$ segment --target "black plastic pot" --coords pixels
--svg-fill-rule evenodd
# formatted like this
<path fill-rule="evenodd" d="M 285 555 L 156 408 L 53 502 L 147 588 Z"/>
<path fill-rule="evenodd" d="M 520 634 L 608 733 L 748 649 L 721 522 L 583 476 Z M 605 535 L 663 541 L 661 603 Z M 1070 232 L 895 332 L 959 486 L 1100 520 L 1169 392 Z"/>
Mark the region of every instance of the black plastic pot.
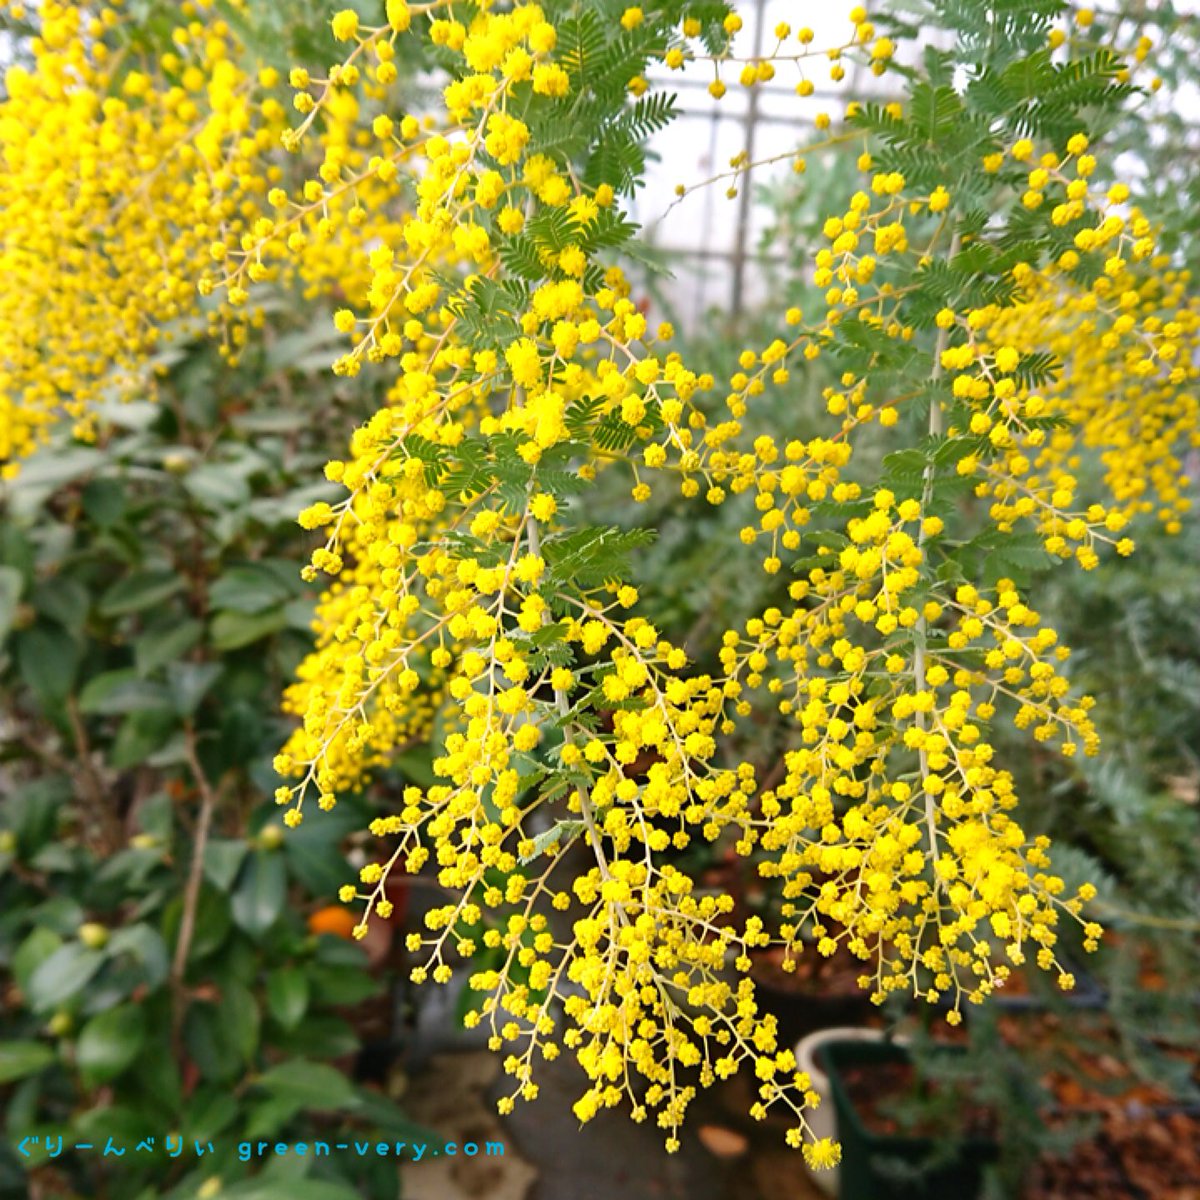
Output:
<path fill-rule="evenodd" d="M 830 1079 L 842 1151 L 839 1200 L 973 1200 L 980 1192 L 984 1167 L 998 1156 L 998 1146 L 993 1140 L 973 1135 L 949 1144 L 930 1137 L 881 1134 L 867 1128 L 848 1092 L 843 1073 L 849 1067 L 912 1062 L 906 1048 L 887 1042 L 833 1042 L 822 1048 L 821 1057 Z M 948 1047 L 938 1053 L 959 1054 L 957 1047 Z"/>

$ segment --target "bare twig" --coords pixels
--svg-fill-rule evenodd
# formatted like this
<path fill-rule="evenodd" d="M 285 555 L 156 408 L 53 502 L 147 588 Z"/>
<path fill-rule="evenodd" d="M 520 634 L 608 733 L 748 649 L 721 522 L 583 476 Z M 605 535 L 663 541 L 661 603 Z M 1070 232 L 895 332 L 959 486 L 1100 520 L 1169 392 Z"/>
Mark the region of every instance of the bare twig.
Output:
<path fill-rule="evenodd" d="M 103 828 L 104 849 L 109 853 L 115 853 L 123 841 L 123 830 L 120 818 L 111 806 L 105 783 L 94 762 L 92 749 L 76 696 L 72 694 L 66 700 L 65 707 L 70 723 L 79 770 L 70 772 L 75 778 L 89 810 L 89 817 Z"/>
<path fill-rule="evenodd" d="M 185 731 L 185 753 L 201 797 L 201 805 L 193 839 L 193 849 L 185 891 L 180 927 L 170 977 L 173 1002 L 172 1036 L 177 1048 L 185 1010 L 185 998 L 183 981 L 193 936 L 203 870 L 203 861 L 217 795 L 199 760 L 194 726 L 189 721 Z"/>

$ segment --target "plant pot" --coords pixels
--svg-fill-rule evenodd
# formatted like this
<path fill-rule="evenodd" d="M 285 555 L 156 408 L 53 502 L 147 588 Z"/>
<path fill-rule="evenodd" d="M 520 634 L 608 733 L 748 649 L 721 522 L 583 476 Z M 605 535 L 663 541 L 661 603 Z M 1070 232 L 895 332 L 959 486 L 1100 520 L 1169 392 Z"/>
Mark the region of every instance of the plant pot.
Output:
<path fill-rule="evenodd" d="M 906 1047 L 891 1042 L 857 1040 L 826 1043 L 822 1049 L 833 1095 L 842 1154 L 839 1200 L 964 1200 L 972 1200 L 980 1192 L 984 1167 L 996 1157 L 999 1148 L 993 1138 L 967 1134 L 946 1149 L 939 1137 L 881 1132 L 871 1129 L 850 1094 L 845 1073 L 852 1068 L 885 1068 L 896 1065 L 911 1066 L 912 1059 Z M 961 1054 L 958 1047 L 944 1047 L 939 1053 Z"/>
<path fill-rule="evenodd" d="M 751 970 L 759 1012 L 773 1015 L 777 1020 L 778 1040 L 781 1045 L 794 1044 L 812 1033 L 835 1028 L 866 1026 L 881 1021 L 878 1007 L 871 1002 L 869 994 L 852 983 L 847 987 L 844 980 L 834 982 L 834 990 L 822 990 L 830 985 L 819 978 L 810 980 L 783 972 L 760 955 Z"/>
<path fill-rule="evenodd" d="M 1051 976 L 1032 965 L 1014 969 L 1007 985 L 994 993 L 986 1002 L 1003 1011 L 1040 1011 L 1062 1007 L 1073 1009 L 1103 1009 L 1107 1002 L 1105 992 L 1090 974 L 1069 959 L 1065 964 L 1075 978 L 1075 987 L 1066 993 L 1058 989 Z M 1035 987 L 1030 987 L 1030 980 L 1037 980 Z M 965 1011 L 973 1011 L 973 1005 Z"/>
<path fill-rule="evenodd" d="M 844 1043 L 857 1042 L 881 1042 L 885 1034 L 880 1030 L 846 1026 L 819 1030 L 806 1035 L 796 1046 L 795 1053 L 799 1070 L 809 1075 L 812 1090 L 820 1096 L 821 1101 L 818 1107 L 806 1114 L 813 1137 L 838 1139 L 837 1120 L 830 1082 L 821 1054 L 823 1047 L 832 1042 Z M 840 1167 L 820 1171 L 808 1169 L 809 1174 L 818 1188 L 830 1196 L 839 1196 Z"/>
<path fill-rule="evenodd" d="M 365 1042 L 354 1059 L 353 1076 L 356 1083 L 373 1084 L 385 1089 L 395 1066 L 403 1057 L 406 1049 L 405 1042 L 398 1039 Z"/>

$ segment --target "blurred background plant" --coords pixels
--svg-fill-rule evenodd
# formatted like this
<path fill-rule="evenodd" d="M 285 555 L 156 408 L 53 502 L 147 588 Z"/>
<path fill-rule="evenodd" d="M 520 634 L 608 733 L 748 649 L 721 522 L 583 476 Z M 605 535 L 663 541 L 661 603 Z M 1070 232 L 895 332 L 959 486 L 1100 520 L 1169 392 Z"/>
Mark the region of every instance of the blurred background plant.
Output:
<path fill-rule="evenodd" d="M 314 497 L 330 429 L 351 430 L 373 399 L 326 373 L 330 316 L 321 311 L 299 325 L 275 314 L 272 330 L 231 369 L 208 339 L 181 333 L 157 365 L 157 400 L 123 403 L 105 414 L 101 439 L 90 448 L 61 435 L 34 458 L 0 500 L 0 864 L 0 966 L 6 974 L 0 1066 L 5 1135 L 0 1147 L 0 1195 L 82 1194 L 117 1197 L 212 1195 L 223 1178 L 227 1195 L 287 1195 L 309 1200 L 397 1195 L 398 1171 L 386 1159 L 272 1158 L 256 1176 L 232 1152 L 242 1140 L 312 1140 L 338 1128 L 407 1141 L 413 1128 L 389 1097 L 367 1083 L 394 1041 L 392 974 L 380 970 L 388 948 L 354 943 L 334 893 L 352 872 L 353 837 L 370 819 L 365 799 L 353 798 L 318 824 L 285 834 L 271 800 L 271 757 L 283 734 L 277 699 L 309 641 L 314 591 L 300 582 L 296 565 L 306 548 L 294 514 Z M 14 1151 L 23 1138 L 51 1134 L 96 1145 L 94 1152 L 49 1157 L 49 1140 Z M 149 1135 L 158 1143 L 154 1154 L 100 1158 L 108 1137 L 130 1148 Z M 168 1158 L 167 1134 L 183 1137 L 185 1152 Z M 198 1160 L 192 1143 L 218 1148 Z"/>

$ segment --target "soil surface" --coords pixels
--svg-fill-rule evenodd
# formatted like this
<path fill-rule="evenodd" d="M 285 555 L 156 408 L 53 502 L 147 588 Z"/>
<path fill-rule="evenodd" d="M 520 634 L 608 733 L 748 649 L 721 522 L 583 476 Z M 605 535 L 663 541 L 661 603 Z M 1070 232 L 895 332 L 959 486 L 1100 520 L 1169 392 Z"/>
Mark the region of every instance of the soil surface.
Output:
<path fill-rule="evenodd" d="M 1140 1115 L 1114 1112 L 1105 1115 L 1100 1133 L 1076 1146 L 1067 1157 L 1042 1159 L 1037 1165 L 1023 1200 L 1200 1200 L 1200 1114 L 1177 1112 L 1169 1114 L 1144 1113 Z"/>
<path fill-rule="evenodd" d="M 806 947 L 802 953 L 792 956 L 796 968 L 790 972 L 784 969 L 784 951 L 777 947 L 755 954 L 753 961 L 753 976 L 768 986 L 781 991 L 804 992 L 815 991 L 824 999 L 845 996 L 867 998 L 867 993 L 858 986 L 858 978 L 871 972 L 871 964 L 858 959 L 847 951 L 839 949 L 834 955 L 827 957 L 820 956 L 814 947 Z"/>

